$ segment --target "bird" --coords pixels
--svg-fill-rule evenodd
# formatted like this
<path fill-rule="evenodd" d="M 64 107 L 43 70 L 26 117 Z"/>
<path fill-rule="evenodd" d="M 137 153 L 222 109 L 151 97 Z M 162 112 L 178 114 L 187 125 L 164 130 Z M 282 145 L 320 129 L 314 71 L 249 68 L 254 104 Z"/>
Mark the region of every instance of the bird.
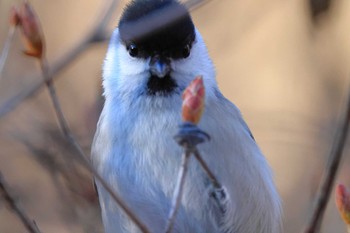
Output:
<path fill-rule="evenodd" d="M 175 142 L 174 138 L 181 120 L 182 93 L 196 76 L 201 75 L 206 90 L 204 111 L 198 127 L 210 135 L 211 140 L 198 146 L 198 151 L 222 185 L 224 194 L 220 197 L 204 171 L 193 157 L 190 158 L 181 201 L 176 215 L 172 232 L 177 233 L 280 233 L 282 228 L 282 217 L 281 200 L 274 181 L 273 173 L 266 159 L 259 148 L 239 109 L 221 93 L 216 80 L 216 71 L 203 38 L 194 24 L 189 11 L 184 4 L 176 0 L 131 0 L 126 4 L 117 26 L 113 31 L 102 68 L 102 84 L 105 101 L 97 126 L 91 150 L 93 165 L 103 178 L 123 200 L 130 209 L 152 233 L 164 232 L 167 222 L 181 161 L 182 148 Z M 102 186 L 100 182 L 96 180 L 103 225 L 106 233 L 133 233 L 140 232 L 138 228 L 118 206 Z"/>

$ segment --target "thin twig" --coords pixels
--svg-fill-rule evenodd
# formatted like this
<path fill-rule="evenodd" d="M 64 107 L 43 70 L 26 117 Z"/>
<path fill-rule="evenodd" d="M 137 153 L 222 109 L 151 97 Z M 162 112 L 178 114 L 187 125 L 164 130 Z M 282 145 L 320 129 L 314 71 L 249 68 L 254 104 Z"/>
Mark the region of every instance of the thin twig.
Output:
<path fill-rule="evenodd" d="M 111 196 L 112 198 L 119 206 L 130 219 L 130 220 L 134 222 L 137 227 L 144 233 L 148 233 L 150 232 L 147 228 L 131 210 L 122 199 L 111 187 L 102 177 L 98 172 L 91 164 L 87 156 L 73 135 L 69 127 L 62 110 L 53 84 L 53 79 L 49 75 L 49 71 L 47 62 L 45 58 L 40 59 L 40 64 L 46 85 L 49 91 L 50 95 L 56 115 L 58 119 L 59 125 L 65 137 L 67 138 L 68 142 L 72 144 L 77 151 L 83 163 L 82 164 L 88 171 L 92 173 L 105 189 Z"/>
<path fill-rule="evenodd" d="M 185 149 L 184 154 L 183 152 L 181 167 L 179 171 L 176 186 L 174 192 L 172 204 L 169 214 L 167 223 L 165 233 L 170 233 L 172 230 L 183 193 L 183 189 L 185 178 L 188 168 L 188 161 L 191 154 L 194 154 L 196 158 L 205 171 L 212 182 L 214 187 L 217 188 L 222 189 L 220 184 L 205 162 L 200 155 L 196 147 L 199 144 L 210 140 L 210 136 L 206 133 L 200 129 L 199 129 L 197 125 L 190 122 L 184 122 L 179 126 L 179 131 L 174 138 L 179 145 Z"/>
<path fill-rule="evenodd" d="M 221 184 L 214 174 L 210 169 L 206 162 L 204 161 L 197 148 L 194 148 L 193 151 L 193 153 L 195 157 L 198 161 L 201 166 L 206 173 L 215 188 L 222 189 L 222 185 Z"/>
<path fill-rule="evenodd" d="M 4 193 L 3 194 L 4 199 L 16 215 L 21 221 L 27 230 L 31 233 L 41 233 L 36 224 L 25 212 L 19 205 L 16 200 L 11 193 L 9 188 L 3 177 L 3 176 L 0 172 L 0 193 Z"/>
<path fill-rule="evenodd" d="M 174 192 L 171 209 L 169 213 L 168 220 L 166 228 L 165 233 L 170 233 L 172 230 L 175 220 L 176 214 L 180 205 L 181 200 L 183 193 L 183 189 L 188 168 L 188 162 L 191 154 L 191 150 L 187 148 L 186 148 L 184 153 L 183 153 L 181 165 L 178 175 L 177 180 L 176 186 Z"/>
<path fill-rule="evenodd" d="M 339 166 L 342 156 L 346 142 L 350 123 L 350 93 L 347 102 L 346 109 L 344 117 L 344 121 L 338 130 L 336 139 L 335 139 L 329 158 L 329 164 L 324 173 L 320 184 L 320 188 L 318 192 L 318 197 L 316 201 L 316 206 L 314 210 L 311 218 L 304 232 L 307 233 L 315 233 L 319 231 L 320 225 L 322 221 L 325 210 L 332 190 L 334 185 L 335 178 L 337 174 Z"/>
<path fill-rule="evenodd" d="M 110 32 L 107 32 L 105 27 L 111 19 L 113 11 L 118 1 L 119 0 L 109 0 L 109 4 L 106 4 L 106 8 L 104 8 L 100 17 L 97 17 L 97 19 L 101 19 L 96 25 L 92 27 L 91 31 L 86 35 L 81 38 L 83 39 L 71 48 L 67 50 L 68 52 L 57 59 L 57 61 L 53 62 L 50 71 L 50 77 L 60 77 L 55 75 L 67 66 L 86 50 L 91 44 L 98 42 L 103 42 L 109 39 L 111 34 Z M 0 108 L 0 119 L 12 111 L 20 104 L 25 100 L 32 97 L 45 85 L 44 81 L 38 81 L 19 93 L 9 98 Z M 194 10 L 210 1 L 211 0 L 190 0 L 185 3 L 190 7 L 190 10 Z M 29 79 L 34 80 L 39 80 L 42 74 L 35 74 Z M 152 31 L 152 27 L 148 29 Z"/>
<path fill-rule="evenodd" d="M 87 35 L 82 36 L 82 39 L 75 45 L 71 48 L 67 50 L 68 52 L 64 54 L 54 62 L 49 72 L 50 79 L 64 68 L 70 64 L 83 52 L 93 43 L 97 42 L 99 38 L 105 38 L 105 34 L 106 26 L 110 21 L 113 15 L 114 10 L 119 0 L 109 0 L 103 5 L 105 6 L 97 18 L 100 19 L 91 29 Z M 24 90 L 9 98 L 0 108 L 0 118 L 3 117 L 9 113 L 25 100 L 33 96 L 45 85 L 45 81 L 41 80 L 33 84 Z M 41 72 L 33 75 L 30 79 L 36 80 L 40 80 L 41 76 Z"/>
<path fill-rule="evenodd" d="M 324 13 L 328 10 L 329 10 L 332 5 L 336 1 L 328 0 L 308 0 L 309 4 L 310 12 L 313 19 L 314 20 L 323 13 Z"/>
<path fill-rule="evenodd" d="M 48 63 L 46 58 L 45 57 L 41 59 L 40 60 L 40 68 L 41 68 L 46 86 L 48 88 L 50 95 L 54 108 L 61 130 L 62 128 L 63 134 L 67 137 L 68 137 L 70 133 L 68 125 L 64 115 L 60 106 L 60 104 L 53 83 L 53 79 L 50 78 L 49 73 Z"/>
<path fill-rule="evenodd" d="M 185 3 L 185 4 L 187 8 L 192 10 L 192 11 L 197 9 L 211 1 L 212 0 L 187 0 Z"/>
<path fill-rule="evenodd" d="M 13 39 L 16 28 L 15 26 L 10 26 L 6 40 L 2 51 L 0 57 L 0 83 L 2 79 L 2 75 L 3 69 L 5 65 L 8 55 Z"/>

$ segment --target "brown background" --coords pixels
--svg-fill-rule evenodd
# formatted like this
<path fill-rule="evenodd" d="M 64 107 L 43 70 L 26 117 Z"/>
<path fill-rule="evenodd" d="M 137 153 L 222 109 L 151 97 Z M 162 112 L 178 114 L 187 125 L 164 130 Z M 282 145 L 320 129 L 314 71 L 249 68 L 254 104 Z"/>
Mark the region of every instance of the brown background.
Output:
<path fill-rule="evenodd" d="M 223 93 L 241 109 L 258 142 L 274 170 L 276 183 L 283 199 L 284 217 L 284 228 L 286 233 L 300 232 L 308 219 L 318 182 L 322 173 L 349 89 L 350 67 L 350 0 L 335 0 L 328 11 L 313 21 L 310 15 L 308 2 L 300 0 L 289 1 L 273 0 L 213 0 L 193 13 L 194 21 L 204 37 L 217 69 L 219 85 Z M 43 165 L 45 152 L 57 157 L 70 155 L 69 148 L 60 137 L 55 124 L 55 119 L 46 90 L 41 90 L 38 95 L 22 104 L 15 110 L 0 120 L 0 169 L 23 206 L 38 224 L 43 233 L 86 232 L 102 232 L 97 203 L 90 185 L 90 180 L 78 181 L 78 191 L 68 185 L 78 176 L 69 174 L 66 162 L 56 162 L 67 167 L 66 173 L 54 172 L 55 167 L 47 169 L 48 163 Z M 58 75 L 57 85 L 59 98 L 69 122 L 80 142 L 88 153 L 95 125 L 96 102 L 99 98 L 101 79 L 101 66 L 106 50 L 106 42 L 92 46 Z M 99 9 L 106 3 L 95 0 L 63 0 L 49 1 L 31 0 L 41 20 L 47 43 L 48 58 L 50 63 L 75 45 L 97 19 Z M 0 106 L 11 96 L 32 84 L 29 74 L 38 72 L 38 66 L 33 59 L 23 56 L 21 42 L 16 32 L 0 86 Z M 347 232 L 336 210 L 333 195 L 326 212 L 322 233 Z M 21 224 L 0 199 L 0 233 L 25 232 Z M 0 48 L 2 48 L 8 29 L 7 22 L 9 7 L 19 1 L 0 0 Z M 350 158 L 347 148 L 337 181 L 350 186 Z M 109 30 L 117 25 L 119 14 L 126 1 L 121 1 Z M 86 172 L 78 173 L 86 178 Z"/>

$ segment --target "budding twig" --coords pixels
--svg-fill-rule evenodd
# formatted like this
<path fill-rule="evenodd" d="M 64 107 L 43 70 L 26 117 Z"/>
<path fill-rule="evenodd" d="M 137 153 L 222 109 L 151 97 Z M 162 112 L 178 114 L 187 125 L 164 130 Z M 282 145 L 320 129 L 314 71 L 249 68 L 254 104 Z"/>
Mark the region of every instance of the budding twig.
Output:
<path fill-rule="evenodd" d="M 41 233 L 36 224 L 26 213 L 17 202 L 16 200 L 11 193 L 9 188 L 3 177 L 1 173 L 0 174 L 0 195 L 2 192 L 4 199 L 9 206 L 18 217 L 21 221 L 27 230 L 31 233 Z"/>
<path fill-rule="evenodd" d="M 349 230 L 350 224 L 350 193 L 346 187 L 346 186 L 342 184 L 338 184 L 335 189 L 335 202 L 338 209 L 338 211 L 340 215 Z"/>
<path fill-rule="evenodd" d="M 68 52 L 64 54 L 55 61 L 51 67 L 50 72 L 50 77 L 60 77 L 58 76 L 54 76 L 62 70 L 78 57 L 90 46 L 94 43 L 99 42 L 104 42 L 110 38 L 111 33 L 107 32 L 106 25 L 110 21 L 113 14 L 115 8 L 119 0 L 109 0 L 105 5 L 105 7 L 102 11 L 100 16 L 96 18 L 100 20 L 93 26 L 88 34 L 83 36 L 81 40 L 71 48 L 67 50 Z M 41 81 L 32 84 L 29 87 L 6 100 L 2 106 L 0 106 L 0 118 L 3 117 L 15 109 L 18 105 L 22 103 L 27 99 L 32 97 L 45 85 L 45 81 Z M 210 1 L 211 0 L 190 0 L 185 3 L 191 8 L 189 9 L 194 10 L 201 6 Z M 38 79 L 42 74 L 35 74 L 29 79 L 33 80 Z M 153 30 L 150 27 L 149 30 Z"/>
<path fill-rule="evenodd" d="M 87 156 L 73 135 L 69 127 L 62 110 L 53 84 L 53 79 L 49 75 L 49 71 L 47 62 L 45 58 L 40 59 L 40 64 L 46 85 L 49 91 L 50 96 L 52 101 L 55 112 L 58 119 L 59 125 L 64 135 L 67 139 L 74 147 L 82 160 L 82 164 L 88 171 L 92 173 L 99 182 L 104 188 L 111 196 L 112 198 L 119 206 L 130 219 L 130 220 L 134 222 L 137 227 L 144 233 L 149 233 L 149 230 L 147 228 L 138 218 L 131 210 L 122 199 L 111 187 L 102 177 L 98 172 L 91 164 Z"/>
<path fill-rule="evenodd" d="M 178 134 L 174 137 L 178 144 L 184 148 L 184 153 L 182 158 L 182 162 L 173 196 L 172 205 L 169 214 L 165 233 L 170 233 L 173 227 L 178 209 L 180 205 L 182 196 L 186 173 L 188 168 L 188 162 L 191 154 L 194 154 L 196 158 L 206 173 L 213 184 L 214 188 L 218 189 L 223 192 L 224 192 L 221 185 L 215 176 L 211 171 L 208 166 L 202 158 L 196 147 L 199 144 L 208 141 L 210 138 L 208 134 L 198 128 L 197 124 L 200 120 L 204 110 L 205 90 L 203 79 L 201 76 L 197 76 L 188 86 L 184 91 L 182 95 L 183 102 L 182 103 L 182 119 L 184 123 L 180 125 Z M 220 207 L 222 203 L 218 203 Z"/>
<path fill-rule="evenodd" d="M 52 78 L 59 72 L 73 61 L 88 48 L 91 44 L 96 42 L 98 38 L 102 38 L 105 37 L 106 26 L 110 21 L 112 17 L 117 4 L 120 1 L 116 0 L 108 0 L 104 5 L 104 7 L 98 17 L 95 18 L 99 19 L 96 24 L 92 26 L 91 30 L 87 34 L 83 36 L 81 40 L 71 48 L 68 49 L 67 52 L 57 59 L 54 63 L 49 71 L 50 73 L 49 77 Z M 0 108 L 0 118 L 4 116 L 9 113 L 25 100 L 32 97 L 45 85 L 45 81 L 42 80 L 32 84 L 27 88 L 19 93 L 17 93 L 6 101 L 4 103 Z M 35 80 L 36 78 L 38 81 L 42 74 L 40 73 L 32 75 L 31 79 Z M 101 32 L 103 34 L 101 37 Z"/>
<path fill-rule="evenodd" d="M 195 149 L 194 147 L 193 152 L 193 153 L 195 157 L 203 169 L 206 173 L 212 183 L 214 187 L 218 189 L 222 189 L 222 185 L 210 169 L 206 162 L 205 162 L 196 147 Z"/>
<path fill-rule="evenodd" d="M 183 193 L 183 189 L 188 168 L 188 162 L 191 155 L 191 150 L 187 148 L 184 152 L 182 158 L 181 166 L 178 175 L 176 186 L 174 192 L 171 209 L 169 213 L 168 220 L 166 228 L 165 233 L 170 233 L 172 230 L 177 212 L 178 209 L 180 204 Z"/>
<path fill-rule="evenodd" d="M 184 152 L 182 158 L 181 166 L 179 171 L 175 189 L 174 190 L 172 205 L 170 210 L 166 227 L 165 233 L 171 233 L 175 220 L 177 211 L 180 206 L 186 174 L 188 169 L 188 162 L 191 155 L 193 154 L 201 159 L 201 157 L 196 147 L 199 144 L 209 140 L 209 135 L 202 131 L 194 124 L 188 122 L 184 122 L 180 127 L 179 133 L 175 136 L 175 140 L 179 143 L 178 144 L 184 148 Z M 216 181 L 215 177 L 210 171 L 210 169 L 206 165 L 203 160 L 201 160 L 209 173 L 211 177 L 209 178 Z M 188 110 L 189 109 L 183 108 L 184 109 Z"/>
<path fill-rule="evenodd" d="M 2 51 L 0 57 L 0 82 L 2 79 L 2 75 L 3 69 L 5 65 L 8 56 L 9 50 L 10 48 L 12 43 L 15 31 L 15 26 L 11 26 L 9 29 L 7 37 Z"/>
<path fill-rule="evenodd" d="M 2 78 L 2 76 L 3 68 L 4 68 L 8 55 L 13 39 L 16 28 L 17 25 L 20 24 L 20 20 L 18 10 L 18 8 L 14 7 L 12 7 L 10 11 L 9 24 L 9 29 L 5 43 L 2 51 L 0 57 L 0 82 Z"/>
<path fill-rule="evenodd" d="M 45 83 L 50 95 L 58 122 L 61 129 L 68 142 L 73 145 L 82 160 L 82 165 L 96 177 L 99 182 L 106 190 L 125 213 L 135 224 L 142 232 L 146 233 L 150 232 L 147 229 L 137 217 L 101 176 L 91 164 L 88 158 L 70 130 L 59 102 L 53 82 L 52 76 L 50 76 L 49 68 L 45 53 L 45 42 L 43 33 L 41 28 L 40 21 L 35 12 L 29 3 L 26 0 L 21 6 L 20 11 L 16 11 L 16 14 L 20 23 L 23 41 L 24 41 L 25 49 L 24 53 L 29 56 L 31 56 L 39 60 L 44 82 Z"/>
<path fill-rule="evenodd" d="M 319 231 L 319 228 L 322 221 L 323 217 L 330 195 L 332 189 L 334 185 L 335 178 L 337 174 L 339 166 L 342 156 L 347 139 L 350 122 L 350 93 L 348 98 L 343 122 L 338 130 L 337 135 L 334 141 L 333 146 L 329 158 L 330 158 L 328 166 L 324 172 L 320 185 L 316 202 L 316 205 L 310 220 L 304 232 L 307 233 L 315 233 Z"/>

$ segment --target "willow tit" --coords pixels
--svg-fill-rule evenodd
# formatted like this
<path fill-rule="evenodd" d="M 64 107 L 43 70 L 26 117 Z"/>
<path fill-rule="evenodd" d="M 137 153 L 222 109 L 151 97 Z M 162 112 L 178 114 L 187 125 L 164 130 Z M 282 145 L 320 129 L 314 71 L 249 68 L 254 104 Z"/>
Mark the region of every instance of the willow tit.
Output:
<path fill-rule="evenodd" d="M 152 233 L 162 233 L 165 228 L 181 159 L 182 150 L 173 139 L 181 122 L 181 95 L 186 86 L 198 75 L 202 75 L 206 89 L 205 109 L 199 127 L 211 136 L 211 140 L 198 146 L 199 151 L 225 189 L 225 195 L 221 201 L 223 206 L 218 206 L 217 197 L 210 181 L 195 159 L 191 158 L 180 207 L 175 220 L 173 233 L 281 233 L 281 212 L 280 199 L 274 184 L 270 168 L 236 106 L 224 97 L 218 88 L 215 77 L 215 70 L 201 35 L 195 27 L 185 6 L 175 0 L 132 0 L 125 8 L 118 26 L 112 35 L 103 68 L 103 82 L 105 102 L 98 124 L 92 148 L 92 157 L 94 165 L 104 178 L 116 191 Z M 105 233 L 126 233 L 139 232 L 137 227 L 129 220 L 99 183 L 97 185 Z M 174 21 L 176 14 L 181 16 Z"/>

